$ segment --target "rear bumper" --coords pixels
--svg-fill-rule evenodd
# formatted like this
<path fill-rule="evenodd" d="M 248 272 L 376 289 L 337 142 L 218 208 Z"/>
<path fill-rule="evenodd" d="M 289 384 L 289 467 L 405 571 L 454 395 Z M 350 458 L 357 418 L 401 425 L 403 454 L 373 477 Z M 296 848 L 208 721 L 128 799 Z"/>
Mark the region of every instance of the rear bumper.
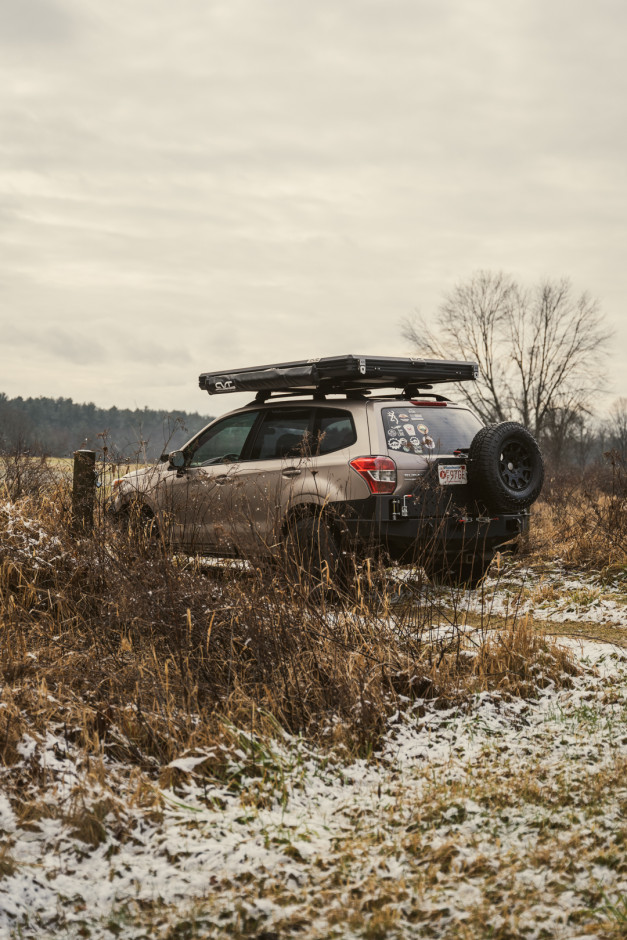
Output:
<path fill-rule="evenodd" d="M 368 552 L 378 548 L 387 552 L 394 560 L 405 561 L 439 558 L 458 559 L 467 555 L 474 558 L 481 557 L 487 560 L 493 557 L 497 550 L 529 530 L 529 511 L 485 516 L 470 515 L 455 510 L 439 515 L 419 515 L 407 508 L 404 515 L 402 501 L 386 496 L 374 496 L 365 500 L 349 502 L 341 507 L 341 527 L 351 547 Z"/>

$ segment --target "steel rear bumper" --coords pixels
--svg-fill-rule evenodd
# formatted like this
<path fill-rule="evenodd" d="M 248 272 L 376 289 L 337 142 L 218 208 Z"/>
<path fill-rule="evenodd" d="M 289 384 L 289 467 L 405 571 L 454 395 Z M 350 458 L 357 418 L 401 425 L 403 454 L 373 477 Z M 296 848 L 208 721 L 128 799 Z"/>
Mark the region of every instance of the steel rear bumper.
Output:
<path fill-rule="evenodd" d="M 340 522 L 348 541 L 356 545 L 384 548 L 395 559 L 424 555 L 457 558 L 467 553 L 471 556 L 489 558 L 493 557 L 498 548 L 527 532 L 529 527 L 529 514 L 527 510 L 516 513 L 504 513 L 482 516 L 453 511 L 440 515 L 403 514 L 402 502 L 391 497 L 379 496 L 343 504 Z"/>

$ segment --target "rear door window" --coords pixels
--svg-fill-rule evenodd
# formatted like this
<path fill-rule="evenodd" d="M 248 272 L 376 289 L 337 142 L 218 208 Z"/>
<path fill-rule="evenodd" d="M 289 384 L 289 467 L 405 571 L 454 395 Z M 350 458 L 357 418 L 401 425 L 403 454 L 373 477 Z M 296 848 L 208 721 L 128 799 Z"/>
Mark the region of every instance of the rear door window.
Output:
<path fill-rule="evenodd" d="M 295 407 L 291 408 L 271 409 L 265 412 L 250 452 L 250 460 L 291 459 L 308 456 L 311 449 L 314 409 L 310 407 Z"/>
<path fill-rule="evenodd" d="M 384 427 L 387 447 L 391 454 L 401 452 L 430 456 L 442 454 L 452 454 L 455 450 L 468 448 L 475 435 L 482 426 L 481 422 L 468 410 L 443 406 L 422 405 L 418 406 L 409 403 L 402 405 L 393 405 L 383 408 L 381 413 Z"/>

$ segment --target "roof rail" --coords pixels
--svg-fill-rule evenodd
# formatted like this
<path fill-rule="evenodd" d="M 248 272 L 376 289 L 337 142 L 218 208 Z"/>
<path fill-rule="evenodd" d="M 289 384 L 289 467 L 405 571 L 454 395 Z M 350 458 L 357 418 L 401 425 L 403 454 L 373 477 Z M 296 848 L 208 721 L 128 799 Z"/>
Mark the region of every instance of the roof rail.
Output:
<path fill-rule="evenodd" d="M 343 394 L 347 400 L 396 401 L 401 401 L 418 397 L 422 399 L 432 399 L 436 402 L 447 403 L 453 403 L 452 399 L 436 393 L 420 390 L 414 390 L 409 394 L 404 391 L 393 394 L 371 396 L 369 391 L 355 391 L 337 392 L 333 394 Z M 272 392 L 263 391 L 257 392 L 253 400 L 247 403 L 247 407 L 252 405 L 263 404 L 269 401 L 283 401 L 287 399 L 297 399 L 310 398 L 314 401 L 327 401 L 329 393 L 316 391 L 296 391 Z"/>
<path fill-rule="evenodd" d="M 315 400 L 326 400 L 327 396 L 334 394 L 340 394 L 352 399 L 361 399 L 365 398 L 370 394 L 368 390 L 352 390 L 327 388 L 329 389 L 297 389 L 281 391 L 260 390 L 256 394 L 252 403 L 263 403 L 270 400 L 298 397 L 311 397 Z"/>

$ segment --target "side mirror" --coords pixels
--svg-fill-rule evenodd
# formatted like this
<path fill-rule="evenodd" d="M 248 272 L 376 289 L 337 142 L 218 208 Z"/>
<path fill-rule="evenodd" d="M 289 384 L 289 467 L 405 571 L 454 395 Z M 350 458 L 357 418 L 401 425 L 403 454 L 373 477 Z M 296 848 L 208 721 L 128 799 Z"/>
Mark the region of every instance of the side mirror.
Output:
<path fill-rule="evenodd" d="M 177 450 L 169 453 L 169 463 L 170 467 L 178 469 L 184 468 L 185 464 L 185 456 L 182 450 Z"/>

